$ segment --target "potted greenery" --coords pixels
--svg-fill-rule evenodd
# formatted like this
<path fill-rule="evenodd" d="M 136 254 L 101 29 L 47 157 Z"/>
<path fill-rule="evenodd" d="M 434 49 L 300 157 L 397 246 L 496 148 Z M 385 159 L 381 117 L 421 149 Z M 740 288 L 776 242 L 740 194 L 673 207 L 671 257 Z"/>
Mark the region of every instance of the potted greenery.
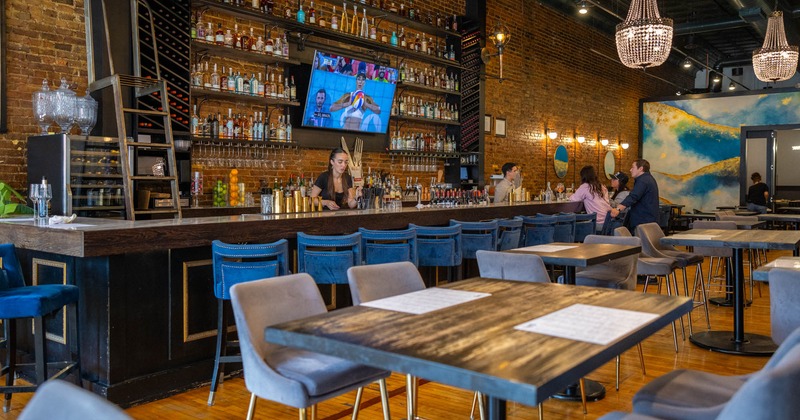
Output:
<path fill-rule="evenodd" d="M 16 215 L 29 215 L 33 214 L 33 209 L 25 204 L 27 199 L 6 183 L 0 181 L 0 217 L 10 217 Z"/>

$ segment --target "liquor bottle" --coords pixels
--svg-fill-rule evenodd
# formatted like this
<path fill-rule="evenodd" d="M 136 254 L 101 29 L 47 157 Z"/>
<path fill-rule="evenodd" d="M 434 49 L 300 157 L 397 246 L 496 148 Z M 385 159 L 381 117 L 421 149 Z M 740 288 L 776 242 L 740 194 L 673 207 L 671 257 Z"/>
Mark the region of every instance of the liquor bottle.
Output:
<path fill-rule="evenodd" d="M 275 75 L 274 73 L 270 73 L 269 90 L 269 96 L 272 98 L 276 98 L 278 89 L 277 89 L 275 81 Z"/>
<path fill-rule="evenodd" d="M 413 20 L 417 20 L 416 10 L 415 9 L 413 4 L 413 0 L 410 0 L 409 7 L 407 12 L 408 16 L 409 19 Z"/>
<path fill-rule="evenodd" d="M 306 18 L 306 14 L 303 9 L 302 4 L 303 3 L 299 3 L 299 8 L 296 14 L 296 19 L 298 23 L 303 23 L 304 25 Z"/>
<path fill-rule="evenodd" d="M 191 39 L 196 39 L 198 36 L 198 32 L 196 16 L 193 12 L 191 20 Z"/>
<path fill-rule="evenodd" d="M 369 38 L 373 40 L 377 40 L 377 26 L 375 25 L 375 21 L 374 17 L 372 17 L 372 21 L 370 26 L 369 29 Z M 382 42 L 386 43 L 386 37 L 384 32 Z M 366 9 L 365 11 L 364 10 L 366 16 Z"/>
<path fill-rule="evenodd" d="M 250 89 L 249 93 L 254 96 L 257 96 L 259 92 L 259 87 L 260 83 L 258 79 L 256 79 L 255 73 L 252 73 L 249 81 L 249 85 Z"/>
<path fill-rule="evenodd" d="M 259 72 L 257 82 L 257 90 L 256 95 L 262 97 L 266 96 L 265 95 L 265 85 L 261 82 L 262 78 L 262 74 L 263 73 Z"/>
<path fill-rule="evenodd" d="M 193 112 L 191 118 L 191 134 L 195 136 L 197 136 L 199 131 L 199 127 L 200 121 L 199 117 L 197 114 L 197 104 L 193 104 Z"/>
<path fill-rule="evenodd" d="M 286 129 L 285 127 L 286 133 L 286 141 L 288 142 L 292 142 L 292 127 L 288 112 L 287 110 L 286 121 Z"/>
<path fill-rule="evenodd" d="M 228 76 L 226 88 L 223 90 L 226 90 L 230 92 L 235 92 L 236 90 L 236 79 L 234 74 L 233 73 L 232 68 L 228 68 Z"/>
<path fill-rule="evenodd" d="M 266 14 L 271 15 L 275 14 L 274 13 L 274 1 L 272 0 L 266 0 L 266 6 L 265 4 L 266 11 L 265 9 Z"/>
<path fill-rule="evenodd" d="M 248 94 L 249 95 L 251 91 L 250 84 L 250 79 L 246 78 L 246 74 L 245 76 L 242 76 L 242 88 L 238 93 L 244 94 Z"/>
<path fill-rule="evenodd" d="M 284 10 L 284 18 L 292 20 L 292 8 L 289 0 L 287 0 Z"/>
<path fill-rule="evenodd" d="M 361 26 L 359 32 L 359 36 L 363 38 L 369 38 L 370 34 L 370 28 L 366 13 L 366 8 L 363 8 L 363 16 L 361 22 Z M 354 7 L 355 9 L 355 4 Z"/>
<path fill-rule="evenodd" d="M 204 68 L 202 76 L 203 83 L 203 87 L 207 89 L 211 89 L 211 82 L 210 77 L 211 73 L 209 71 L 208 66 L 208 62 L 204 62 Z"/>
<path fill-rule="evenodd" d="M 220 22 L 218 25 L 217 32 L 216 30 L 215 35 L 214 42 L 218 45 L 224 45 L 225 43 L 225 33 L 222 28 L 222 24 Z"/>
<path fill-rule="evenodd" d="M 400 6 L 399 9 L 399 15 L 405 17 L 407 13 L 404 1 L 401 0 Z"/>
<path fill-rule="evenodd" d="M 259 0 L 252 0 L 251 3 L 251 7 L 255 8 L 256 9 L 260 9 L 261 5 L 261 1 Z"/>
<path fill-rule="evenodd" d="M 276 140 L 280 142 L 285 142 L 286 138 L 286 128 L 285 124 L 283 120 L 283 115 L 279 116 L 278 126 L 276 132 Z"/>
<path fill-rule="evenodd" d="M 301 196 L 305 197 L 307 195 L 307 191 L 303 174 L 300 174 L 302 175 L 298 177 L 298 183 L 299 189 Z"/>
<path fill-rule="evenodd" d="M 219 72 L 218 74 L 217 69 L 217 65 L 215 62 L 213 66 L 213 71 L 210 77 L 210 80 L 211 88 L 216 90 L 220 90 L 220 82 L 221 84 Z"/>
<path fill-rule="evenodd" d="M 339 30 L 338 19 L 336 12 L 336 6 L 333 6 L 333 10 L 331 19 L 330 26 L 332 30 Z M 321 26 L 325 26 L 323 25 L 321 24 Z"/>
<path fill-rule="evenodd" d="M 385 43 L 383 44 L 389 43 L 389 39 L 385 30 L 386 29 L 382 30 L 381 31 L 381 43 Z M 374 17 L 373 20 L 373 28 L 375 28 L 374 21 Z"/>
<path fill-rule="evenodd" d="M 309 24 L 313 25 L 317 23 L 316 20 L 316 10 L 314 5 L 314 1 L 311 1 L 307 16 Z"/>
<path fill-rule="evenodd" d="M 291 96 L 291 88 L 289 83 L 289 79 L 287 76 L 284 80 L 284 95 L 283 99 L 285 99 L 290 100 Z"/>
<path fill-rule="evenodd" d="M 283 36 L 282 47 L 282 54 L 284 58 L 289 58 L 289 43 L 287 37 L 288 32 L 284 32 Z"/>
<path fill-rule="evenodd" d="M 398 12 L 398 10 L 395 4 L 395 2 L 391 2 L 391 4 L 389 8 L 389 12 L 397 14 Z"/>
<path fill-rule="evenodd" d="M 421 43 L 418 52 L 428 53 L 428 43 L 424 33 L 423 35 L 422 33 Z"/>
<path fill-rule="evenodd" d="M 340 23 L 340 30 L 345 33 L 349 32 L 349 16 L 347 12 L 347 7 L 346 2 L 343 2 L 343 10 L 341 15 L 339 25 Z"/>
<path fill-rule="evenodd" d="M 265 53 L 269 55 L 273 55 L 274 53 L 274 43 L 271 36 L 271 32 L 268 32 L 266 36 L 265 45 Z"/>
<path fill-rule="evenodd" d="M 549 180 L 547 183 L 547 188 L 545 191 L 545 202 L 552 202 L 553 194 L 550 184 Z"/>
<path fill-rule="evenodd" d="M 393 46 L 397 46 L 398 44 L 398 38 L 395 31 L 392 31 L 392 35 L 390 41 L 391 45 Z"/>
<path fill-rule="evenodd" d="M 417 52 L 420 52 L 421 48 L 421 43 L 419 35 L 419 32 L 416 37 L 412 46 L 410 46 L 411 48 L 412 49 Z"/>
<path fill-rule="evenodd" d="M 349 32 L 353 35 L 359 35 L 358 28 L 357 5 L 353 3 L 353 9 L 354 9 L 352 18 L 351 19 L 350 28 L 349 26 L 350 31 Z"/>
<path fill-rule="evenodd" d="M 215 33 L 213 29 L 212 28 L 212 23 L 208 21 L 205 33 L 205 41 L 212 43 L 216 42 L 215 41 Z"/>
<path fill-rule="evenodd" d="M 297 96 L 296 85 L 294 81 L 294 76 L 291 76 L 290 89 L 289 101 L 295 101 L 297 100 Z"/>
<path fill-rule="evenodd" d="M 283 48 L 282 41 L 280 36 L 279 36 L 274 39 L 274 45 L 273 54 L 276 56 L 282 56 L 283 54 Z"/>
<path fill-rule="evenodd" d="M 320 9 L 318 18 L 319 24 L 320 27 L 325 28 L 327 27 L 327 23 L 322 10 Z"/>
<path fill-rule="evenodd" d="M 240 42 L 241 46 L 240 46 L 242 50 L 247 50 L 247 51 L 251 50 L 251 48 L 254 42 L 253 35 L 253 29 L 251 26 L 249 35 L 243 31 L 240 37 Z"/>
<path fill-rule="evenodd" d="M 254 43 L 253 50 L 260 53 L 264 53 L 265 51 L 265 43 L 261 36 L 258 36 L 257 41 Z"/>
<path fill-rule="evenodd" d="M 201 40 L 205 40 L 206 34 L 206 30 L 205 25 L 202 20 L 202 14 L 198 14 L 196 24 L 196 38 Z"/>
<path fill-rule="evenodd" d="M 405 28 L 401 28 L 400 30 L 399 39 L 399 43 L 401 48 L 405 48 L 407 47 L 407 43 L 405 38 L 404 29 Z"/>
<path fill-rule="evenodd" d="M 274 84 L 276 95 L 277 99 L 283 99 L 286 92 L 285 91 L 283 80 L 283 75 L 282 73 L 278 73 L 278 79 L 275 85 Z"/>

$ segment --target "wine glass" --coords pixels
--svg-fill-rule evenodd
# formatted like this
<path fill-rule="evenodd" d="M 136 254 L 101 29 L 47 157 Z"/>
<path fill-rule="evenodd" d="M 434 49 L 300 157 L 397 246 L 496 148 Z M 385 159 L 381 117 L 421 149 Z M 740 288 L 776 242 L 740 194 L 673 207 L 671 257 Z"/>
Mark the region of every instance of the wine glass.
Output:
<path fill-rule="evenodd" d="M 30 184 L 29 191 L 29 197 L 33 205 L 34 217 L 34 222 L 38 222 L 39 214 L 39 198 L 40 184 Z"/>

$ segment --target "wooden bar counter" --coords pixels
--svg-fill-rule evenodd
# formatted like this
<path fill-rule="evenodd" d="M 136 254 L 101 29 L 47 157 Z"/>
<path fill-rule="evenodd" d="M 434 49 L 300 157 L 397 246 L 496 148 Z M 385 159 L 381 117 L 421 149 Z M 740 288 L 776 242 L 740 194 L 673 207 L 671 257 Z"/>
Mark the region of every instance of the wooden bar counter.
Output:
<path fill-rule="evenodd" d="M 359 227 L 374 229 L 401 229 L 412 223 L 423 225 L 445 225 L 452 219 L 471 221 L 546 213 L 580 211 L 583 204 L 570 202 L 552 203 L 534 202 L 440 209 L 404 208 L 398 211 L 344 210 L 333 212 L 265 215 L 254 214 L 130 222 L 90 218 L 78 219 L 69 227 L 37 227 L 31 222 L 0 222 L 0 243 L 15 243 L 28 284 L 66 283 L 80 286 L 79 320 L 83 377 L 93 391 L 124 407 L 160 398 L 210 381 L 216 330 L 216 302 L 213 292 L 210 246 L 214 239 L 235 243 L 271 242 L 283 238 L 293 241 L 298 231 L 313 234 L 346 234 L 356 232 Z M 74 320 L 59 318 L 47 324 L 48 351 L 58 355 L 67 346 L 65 328 L 74 327 Z M 22 348 L 27 350 L 31 337 L 22 337 Z"/>

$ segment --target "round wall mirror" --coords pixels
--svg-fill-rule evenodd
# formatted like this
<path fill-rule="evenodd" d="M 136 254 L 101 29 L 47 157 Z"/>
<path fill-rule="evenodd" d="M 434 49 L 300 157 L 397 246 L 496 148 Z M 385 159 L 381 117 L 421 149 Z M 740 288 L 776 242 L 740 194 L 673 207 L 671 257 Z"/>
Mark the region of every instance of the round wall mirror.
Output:
<path fill-rule="evenodd" d="M 615 170 L 616 164 L 616 159 L 612 151 L 608 151 L 605 156 L 604 165 L 605 175 L 607 179 L 611 179 L 611 175 L 612 175 L 617 171 Z"/>
<path fill-rule="evenodd" d="M 566 176 L 568 168 L 568 153 L 566 147 L 563 145 L 559 145 L 556 149 L 554 156 L 554 167 L 556 174 L 559 178 L 563 178 Z"/>

